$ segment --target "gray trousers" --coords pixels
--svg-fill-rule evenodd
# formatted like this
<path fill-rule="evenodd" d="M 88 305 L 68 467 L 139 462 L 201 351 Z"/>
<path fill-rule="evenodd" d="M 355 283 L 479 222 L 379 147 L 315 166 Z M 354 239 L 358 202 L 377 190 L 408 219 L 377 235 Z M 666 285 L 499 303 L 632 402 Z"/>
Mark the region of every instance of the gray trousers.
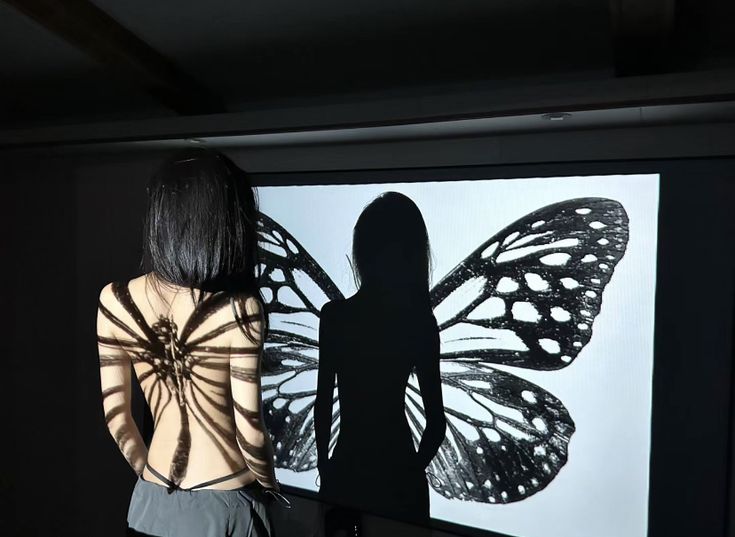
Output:
<path fill-rule="evenodd" d="M 272 525 L 267 508 L 269 501 L 260 484 L 256 482 L 234 490 L 201 489 L 188 491 L 182 490 L 173 490 L 170 494 L 165 486 L 146 481 L 140 475 L 132 493 L 127 519 L 130 535 L 144 535 L 162 537 L 273 537 Z"/>

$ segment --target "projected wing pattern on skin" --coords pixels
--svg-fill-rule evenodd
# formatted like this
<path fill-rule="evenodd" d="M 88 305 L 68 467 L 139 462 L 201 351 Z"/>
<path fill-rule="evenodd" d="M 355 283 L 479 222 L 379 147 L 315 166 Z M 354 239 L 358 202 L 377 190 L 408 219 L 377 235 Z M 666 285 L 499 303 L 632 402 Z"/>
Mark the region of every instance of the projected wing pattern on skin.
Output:
<path fill-rule="evenodd" d="M 446 439 L 429 467 L 432 487 L 446 498 L 495 503 L 507 503 L 523 500 L 549 485 L 567 461 L 567 448 L 576 426 L 561 401 L 542 388 L 503 369 L 509 366 L 547 371 L 563 368 L 572 363 L 591 338 L 593 323 L 600 310 L 603 291 L 628 244 L 628 217 L 621 203 L 607 198 L 578 198 L 546 206 L 522 218 L 488 239 L 446 275 L 432 290 L 432 302 L 441 337 L 441 373 L 447 425 Z M 265 216 L 272 242 L 292 242 L 307 259 L 286 256 L 273 259 L 269 270 L 302 271 L 326 296 L 322 303 L 342 296 L 325 273 L 284 229 Z M 406 393 L 406 413 L 417 447 L 426 421 L 415 374 L 410 375 Z M 314 446 L 314 431 L 304 428 L 284 439 L 301 457 Z M 291 359 L 307 350 L 300 336 L 285 330 L 274 335 L 274 342 L 287 348 Z M 289 455 L 277 463 L 295 470 L 314 468 L 316 460 L 297 466 Z M 316 389 L 316 372 L 313 380 L 300 394 L 312 407 Z M 318 341 L 309 339 L 309 365 L 317 370 Z M 302 370 L 288 367 L 285 360 L 277 363 L 281 374 Z M 336 410 L 330 445 L 336 441 L 339 414 Z M 310 329 L 312 334 L 318 334 L 317 326 Z M 313 427 L 311 414 L 305 419 Z M 294 278 L 289 285 L 299 285 Z M 282 307 L 274 304 L 272 312 Z"/>
<path fill-rule="evenodd" d="M 112 295 L 125 313 L 120 317 L 99 300 L 99 312 L 121 333 L 113 337 L 98 335 L 100 367 L 105 368 L 119 367 L 121 363 L 120 350 L 128 354 L 151 411 L 156 428 L 163 421 L 168 431 L 172 424 L 178 426 L 178 433 L 167 476 L 174 485 L 168 487 L 169 494 L 184 481 L 187 474 L 193 438 L 190 423 L 196 422 L 226 461 L 234 468 L 241 463 L 232 454 L 241 450 L 226 422 L 231 410 L 222 397 L 230 390 L 231 375 L 238 375 L 237 368 L 232 374 L 229 362 L 232 348 L 216 343 L 216 337 L 237 328 L 238 322 L 234 320 L 212 328 L 204 328 L 206 321 L 221 309 L 232 305 L 232 300 L 226 293 L 218 292 L 204 299 L 196 306 L 180 331 L 173 317 L 158 314 L 158 319 L 150 325 L 133 299 L 127 281 L 116 281 L 111 284 Z M 265 455 L 261 448 L 248 443 L 239 432 L 235 431 L 240 444 L 247 453 L 249 466 L 256 472 L 265 465 Z M 117 385 L 102 392 L 103 400 L 114 399 L 125 387 Z M 124 406 L 119 406 L 104 417 L 108 422 L 124 411 Z M 125 453 L 128 429 L 120 430 L 127 436 L 116 439 Z M 179 412 L 179 418 L 171 417 L 170 411 Z"/>

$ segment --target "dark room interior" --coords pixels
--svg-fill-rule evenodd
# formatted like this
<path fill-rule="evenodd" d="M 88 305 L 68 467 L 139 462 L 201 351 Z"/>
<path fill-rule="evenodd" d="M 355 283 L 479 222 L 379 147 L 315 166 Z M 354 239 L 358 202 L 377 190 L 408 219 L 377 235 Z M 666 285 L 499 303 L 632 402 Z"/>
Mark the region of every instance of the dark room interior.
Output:
<path fill-rule="evenodd" d="M 5 432 L 0 533 L 6 537 L 180 535 L 133 531 L 131 500 L 143 484 L 163 490 L 162 501 L 199 492 L 166 489 L 135 475 L 103 404 L 98 319 L 103 287 L 140 277 L 152 179 L 170 155 L 222 154 L 244 171 L 258 198 L 259 290 L 269 322 L 262 363 L 262 421 L 268 428 L 282 500 L 269 499 L 270 533 L 250 528 L 222 534 L 245 537 L 735 537 L 735 367 L 735 38 L 735 3 L 722 0 L 458 0 L 207 2 L 76 0 L 7 0 L 0 2 L 0 161 L 6 325 Z M 141 379 L 131 379 L 130 417 L 149 448 L 160 424 Z M 415 282 L 408 275 L 413 255 L 424 256 L 430 243 L 430 263 Z M 214 471 L 181 482 L 188 486 L 226 472 Z M 192 410 L 190 427 L 207 429 Z M 391 438 L 405 433 L 406 453 Z M 229 442 L 243 447 L 239 429 Z M 424 469 L 414 468 L 414 447 Z"/>

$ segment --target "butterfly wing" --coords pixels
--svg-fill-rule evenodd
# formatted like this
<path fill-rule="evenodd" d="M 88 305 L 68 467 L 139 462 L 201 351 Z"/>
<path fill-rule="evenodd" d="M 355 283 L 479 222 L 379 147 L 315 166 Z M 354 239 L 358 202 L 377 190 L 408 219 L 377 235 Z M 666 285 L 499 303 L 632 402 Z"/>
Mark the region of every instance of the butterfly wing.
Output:
<path fill-rule="evenodd" d="M 580 198 L 543 207 L 512 224 L 481 245 L 432 289 L 432 300 L 442 343 L 442 378 L 448 434 L 430 467 L 433 488 L 447 498 L 506 503 L 521 500 L 547 487 L 567 461 L 567 446 L 576 426 L 561 401 L 538 386 L 515 375 L 492 367 L 491 363 L 541 370 L 559 369 L 571 363 L 591 337 L 593 322 L 600 310 L 602 293 L 627 246 L 629 220 L 621 203 L 605 198 Z M 416 443 L 423 428 L 424 414 L 415 375 L 410 376 L 406 397 L 406 411 Z"/>
<path fill-rule="evenodd" d="M 432 303 L 441 333 L 442 351 L 444 359 L 485 362 L 542 370 L 560 369 L 571 363 L 591 338 L 593 321 L 600 311 L 603 292 L 626 249 L 628 238 L 628 217 L 622 205 L 615 200 L 603 198 L 582 198 L 564 201 L 542 208 L 518 220 L 484 243 L 458 265 L 432 289 Z"/>
<path fill-rule="evenodd" d="M 429 467 L 431 482 L 434 489 L 446 498 L 479 501 L 489 503 L 509 503 L 529 497 L 548 485 L 567 461 L 567 445 L 576 427 L 561 401 L 538 386 L 515 375 L 478 363 L 468 362 L 442 367 L 442 382 L 447 424 L 446 437 Z M 410 378 L 406 396 L 406 411 L 416 443 L 424 426 L 425 415 L 416 379 Z"/>
<path fill-rule="evenodd" d="M 320 310 L 325 302 L 343 298 L 342 294 L 324 271 L 293 236 L 267 215 L 261 213 L 258 222 L 261 286 L 269 319 L 269 333 L 264 345 L 262 372 L 263 403 L 267 428 L 278 441 L 274 447 L 277 466 L 297 471 L 305 471 L 316 467 L 316 452 L 313 411 L 315 401 L 318 364 L 318 338 Z M 339 412 L 338 397 L 334 395 L 333 424 L 330 447 L 336 442 Z"/>

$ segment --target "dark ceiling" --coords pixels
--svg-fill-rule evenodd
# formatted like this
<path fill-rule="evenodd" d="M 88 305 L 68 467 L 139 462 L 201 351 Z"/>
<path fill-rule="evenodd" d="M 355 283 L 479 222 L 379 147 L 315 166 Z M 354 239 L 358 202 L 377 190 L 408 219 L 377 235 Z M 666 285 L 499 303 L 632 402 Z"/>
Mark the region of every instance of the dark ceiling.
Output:
<path fill-rule="evenodd" d="M 512 90 L 551 81 L 572 84 L 614 79 L 687 73 L 695 99 L 698 87 L 716 84 L 716 77 L 734 69 L 735 47 L 732 30 L 735 19 L 735 2 L 707 0 L 477 0 L 349 0 L 281 0 L 184 2 L 168 0 L 0 0 L 0 129 L 115 120 L 243 111 L 270 103 L 289 106 L 308 101 L 330 103 L 388 95 L 472 89 L 474 85 Z M 665 99 L 665 86 L 658 87 Z"/>

